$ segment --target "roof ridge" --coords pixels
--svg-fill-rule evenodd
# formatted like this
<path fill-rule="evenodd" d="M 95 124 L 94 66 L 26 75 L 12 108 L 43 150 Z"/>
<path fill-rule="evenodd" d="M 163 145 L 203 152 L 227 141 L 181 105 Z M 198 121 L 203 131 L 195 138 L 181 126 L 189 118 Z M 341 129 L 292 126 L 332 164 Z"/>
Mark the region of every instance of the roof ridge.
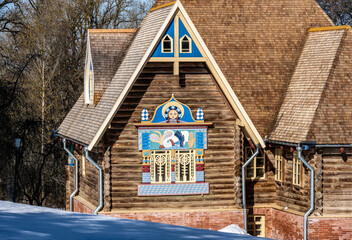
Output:
<path fill-rule="evenodd" d="M 149 12 L 151 12 L 159 9 L 173 5 L 177 2 L 176 1 L 172 1 L 172 2 L 161 5 L 157 7 L 155 7 L 149 10 Z"/>
<path fill-rule="evenodd" d="M 315 32 L 324 31 L 341 30 L 346 30 L 351 29 L 351 26 L 347 25 L 342 25 L 338 26 L 332 26 L 322 27 L 310 28 L 308 32 Z"/>
<path fill-rule="evenodd" d="M 137 29 L 88 29 L 89 33 L 133 33 L 137 31 Z"/>

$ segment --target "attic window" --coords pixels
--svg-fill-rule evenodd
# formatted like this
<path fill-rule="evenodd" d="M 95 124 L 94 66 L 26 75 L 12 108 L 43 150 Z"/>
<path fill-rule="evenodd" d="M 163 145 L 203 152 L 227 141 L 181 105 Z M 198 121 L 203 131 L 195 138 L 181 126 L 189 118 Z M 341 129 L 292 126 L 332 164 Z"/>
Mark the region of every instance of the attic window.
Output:
<path fill-rule="evenodd" d="M 162 43 L 162 53 L 172 53 L 173 51 L 173 39 L 168 35 L 167 35 L 163 38 Z"/>
<path fill-rule="evenodd" d="M 89 73 L 89 80 L 88 87 L 89 97 L 90 103 L 93 99 L 93 91 L 94 93 L 93 88 L 93 69 L 92 62 L 90 62 Z"/>
<path fill-rule="evenodd" d="M 88 44 L 87 50 L 87 54 L 85 66 L 84 86 L 84 94 L 85 104 L 93 104 L 94 94 L 94 76 L 93 63 L 91 57 L 90 49 Z"/>
<path fill-rule="evenodd" d="M 193 52 L 191 50 L 191 40 L 192 42 L 191 38 L 190 38 L 186 35 L 185 35 L 181 38 L 180 43 L 180 47 L 181 45 L 180 52 L 183 53 L 189 53 Z"/>

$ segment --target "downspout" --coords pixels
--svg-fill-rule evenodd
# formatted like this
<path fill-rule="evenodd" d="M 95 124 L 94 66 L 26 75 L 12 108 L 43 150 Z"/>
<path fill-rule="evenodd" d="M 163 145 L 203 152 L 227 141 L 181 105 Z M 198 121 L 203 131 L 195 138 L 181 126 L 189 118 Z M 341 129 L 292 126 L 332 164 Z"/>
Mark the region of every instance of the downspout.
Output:
<path fill-rule="evenodd" d="M 308 236 L 308 217 L 314 209 L 315 193 L 315 173 L 313 167 L 309 165 L 309 164 L 302 156 L 302 149 L 300 145 L 300 144 L 296 147 L 298 154 L 298 158 L 302 161 L 311 172 L 311 180 L 310 199 L 310 208 L 304 215 L 304 240 L 307 240 Z"/>
<path fill-rule="evenodd" d="M 99 211 L 103 206 L 103 174 L 102 169 L 94 160 L 93 161 L 89 155 L 89 151 L 88 151 L 87 147 L 84 147 L 85 155 L 86 159 L 96 167 L 99 171 L 99 206 L 94 210 L 94 214 L 97 215 Z"/>
<path fill-rule="evenodd" d="M 246 188 L 245 190 L 246 177 L 245 172 L 246 168 L 253 160 L 259 153 L 260 144 L 257 144 L 256 146 L 256 150 L 252 156 L 246 161 L 242 167 L 242 194 L 243 202 L 244 220 L 244 228 L 247 232 L 247 214 L 246 197 Z"/>
<path fill-rule="evenodd" d="M 71 194 L 69 200 L 70 212 L 72 212 L 73 198 L 77 193 L 78 191 L 78 161 L 76 157 L 72 154 L 66 146 L 66 140 L 67 139 L 63 138 L 63 143 L 64 149 L 69 155 L 69 156 L 73 158 L 75 162 L 75 189 Z"/>

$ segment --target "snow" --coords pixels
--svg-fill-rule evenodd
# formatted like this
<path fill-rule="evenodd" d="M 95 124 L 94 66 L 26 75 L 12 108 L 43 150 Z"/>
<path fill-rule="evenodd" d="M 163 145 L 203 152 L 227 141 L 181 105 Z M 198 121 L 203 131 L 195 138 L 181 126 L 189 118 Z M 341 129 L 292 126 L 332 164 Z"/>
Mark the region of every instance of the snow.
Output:
<path fill-rule="evenodd" d="M 243 234 L 248 235 L 248 234 L 245 230 L 241 228 L 237 225 L 236 224 L 232 224 L 222 229 L 218 230 L 220 232 L 232 233 Z"/>
<path fill-rule="evenodd" d="M 241 240 L 260 239 L 252 236 L 230 233 L 219 232 L 207 230 L 143 221 L 113 218 L 105 216 L 76 213 L 71 213 L 66 211 L 9 202 L 4 201 L 0 201 L 0 239 L 10 239 L 8 240 L 23 239 L 29 240 L 34 239 L 39 240 L 78 239 L 117 239 L 121 240 L 134 239 L 151 239 L 155 240 L 164 239 L 170 239 L 174 240 L 181 239 L 230 239 Z"/>

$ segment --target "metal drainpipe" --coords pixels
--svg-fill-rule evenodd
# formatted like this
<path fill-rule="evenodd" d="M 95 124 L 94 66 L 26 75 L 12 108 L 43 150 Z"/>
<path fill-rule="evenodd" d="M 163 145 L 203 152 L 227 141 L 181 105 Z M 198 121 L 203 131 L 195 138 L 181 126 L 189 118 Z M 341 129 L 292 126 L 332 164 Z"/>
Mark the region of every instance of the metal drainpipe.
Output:
<path fill-rule="evenodd" d="M 298 154 L 298 158 L 308 167 L 311 172 L 311 187 L 310 196 L 311 206 L 309 210 L 304 214 L 304 240 L 307 240 L 308 236 L 308 217 L 313 210 L 314 210 L 315 192 L 315 173 L 313 168 L 309 164 L 302 156 L 302 149 L 299 144 L 296 149 L 297 149 Z"/>
<path fill-rule="evenodd" d="M 247 214 L 246 197 L 246 192 L 245 185 L 246 179 L 245 170 L 246 168 L 253 160 L 258 154 L 259 152 L 260 144 L 257 144 L 256 146 L 256 150 L 252 156 L 248 159 L 242 167 L 242 191 L 243 197 L 242 195 L 243 201 L 244 219 L 244 228 L 247 232 Z"/>
<path fill-rule="evenodd" d="M 64 149 L 69 155 L 70 156 L 75 160 L 75 189 L 71 194 L 69 200 L 70 208 L 70 212 L 72 212 L 73 198 L 76 194 L 78 191 L 78 161 L 76 157 L 72 154 L 66 146 L 66 140 L 67 139 L 63 138 L 63 143 Z"/>
<path fill-rule="evenodd" d="M 85 147 L 84 146 L 85 156 L 88 160 L 90 162 L 99 170 L 99 206 L 94 210 L 94 214 L 97 215 L 99 211 L 103 206 L 103 176 L 102 169 L 95 161 L 90 158 L 88 149 Z"/>

